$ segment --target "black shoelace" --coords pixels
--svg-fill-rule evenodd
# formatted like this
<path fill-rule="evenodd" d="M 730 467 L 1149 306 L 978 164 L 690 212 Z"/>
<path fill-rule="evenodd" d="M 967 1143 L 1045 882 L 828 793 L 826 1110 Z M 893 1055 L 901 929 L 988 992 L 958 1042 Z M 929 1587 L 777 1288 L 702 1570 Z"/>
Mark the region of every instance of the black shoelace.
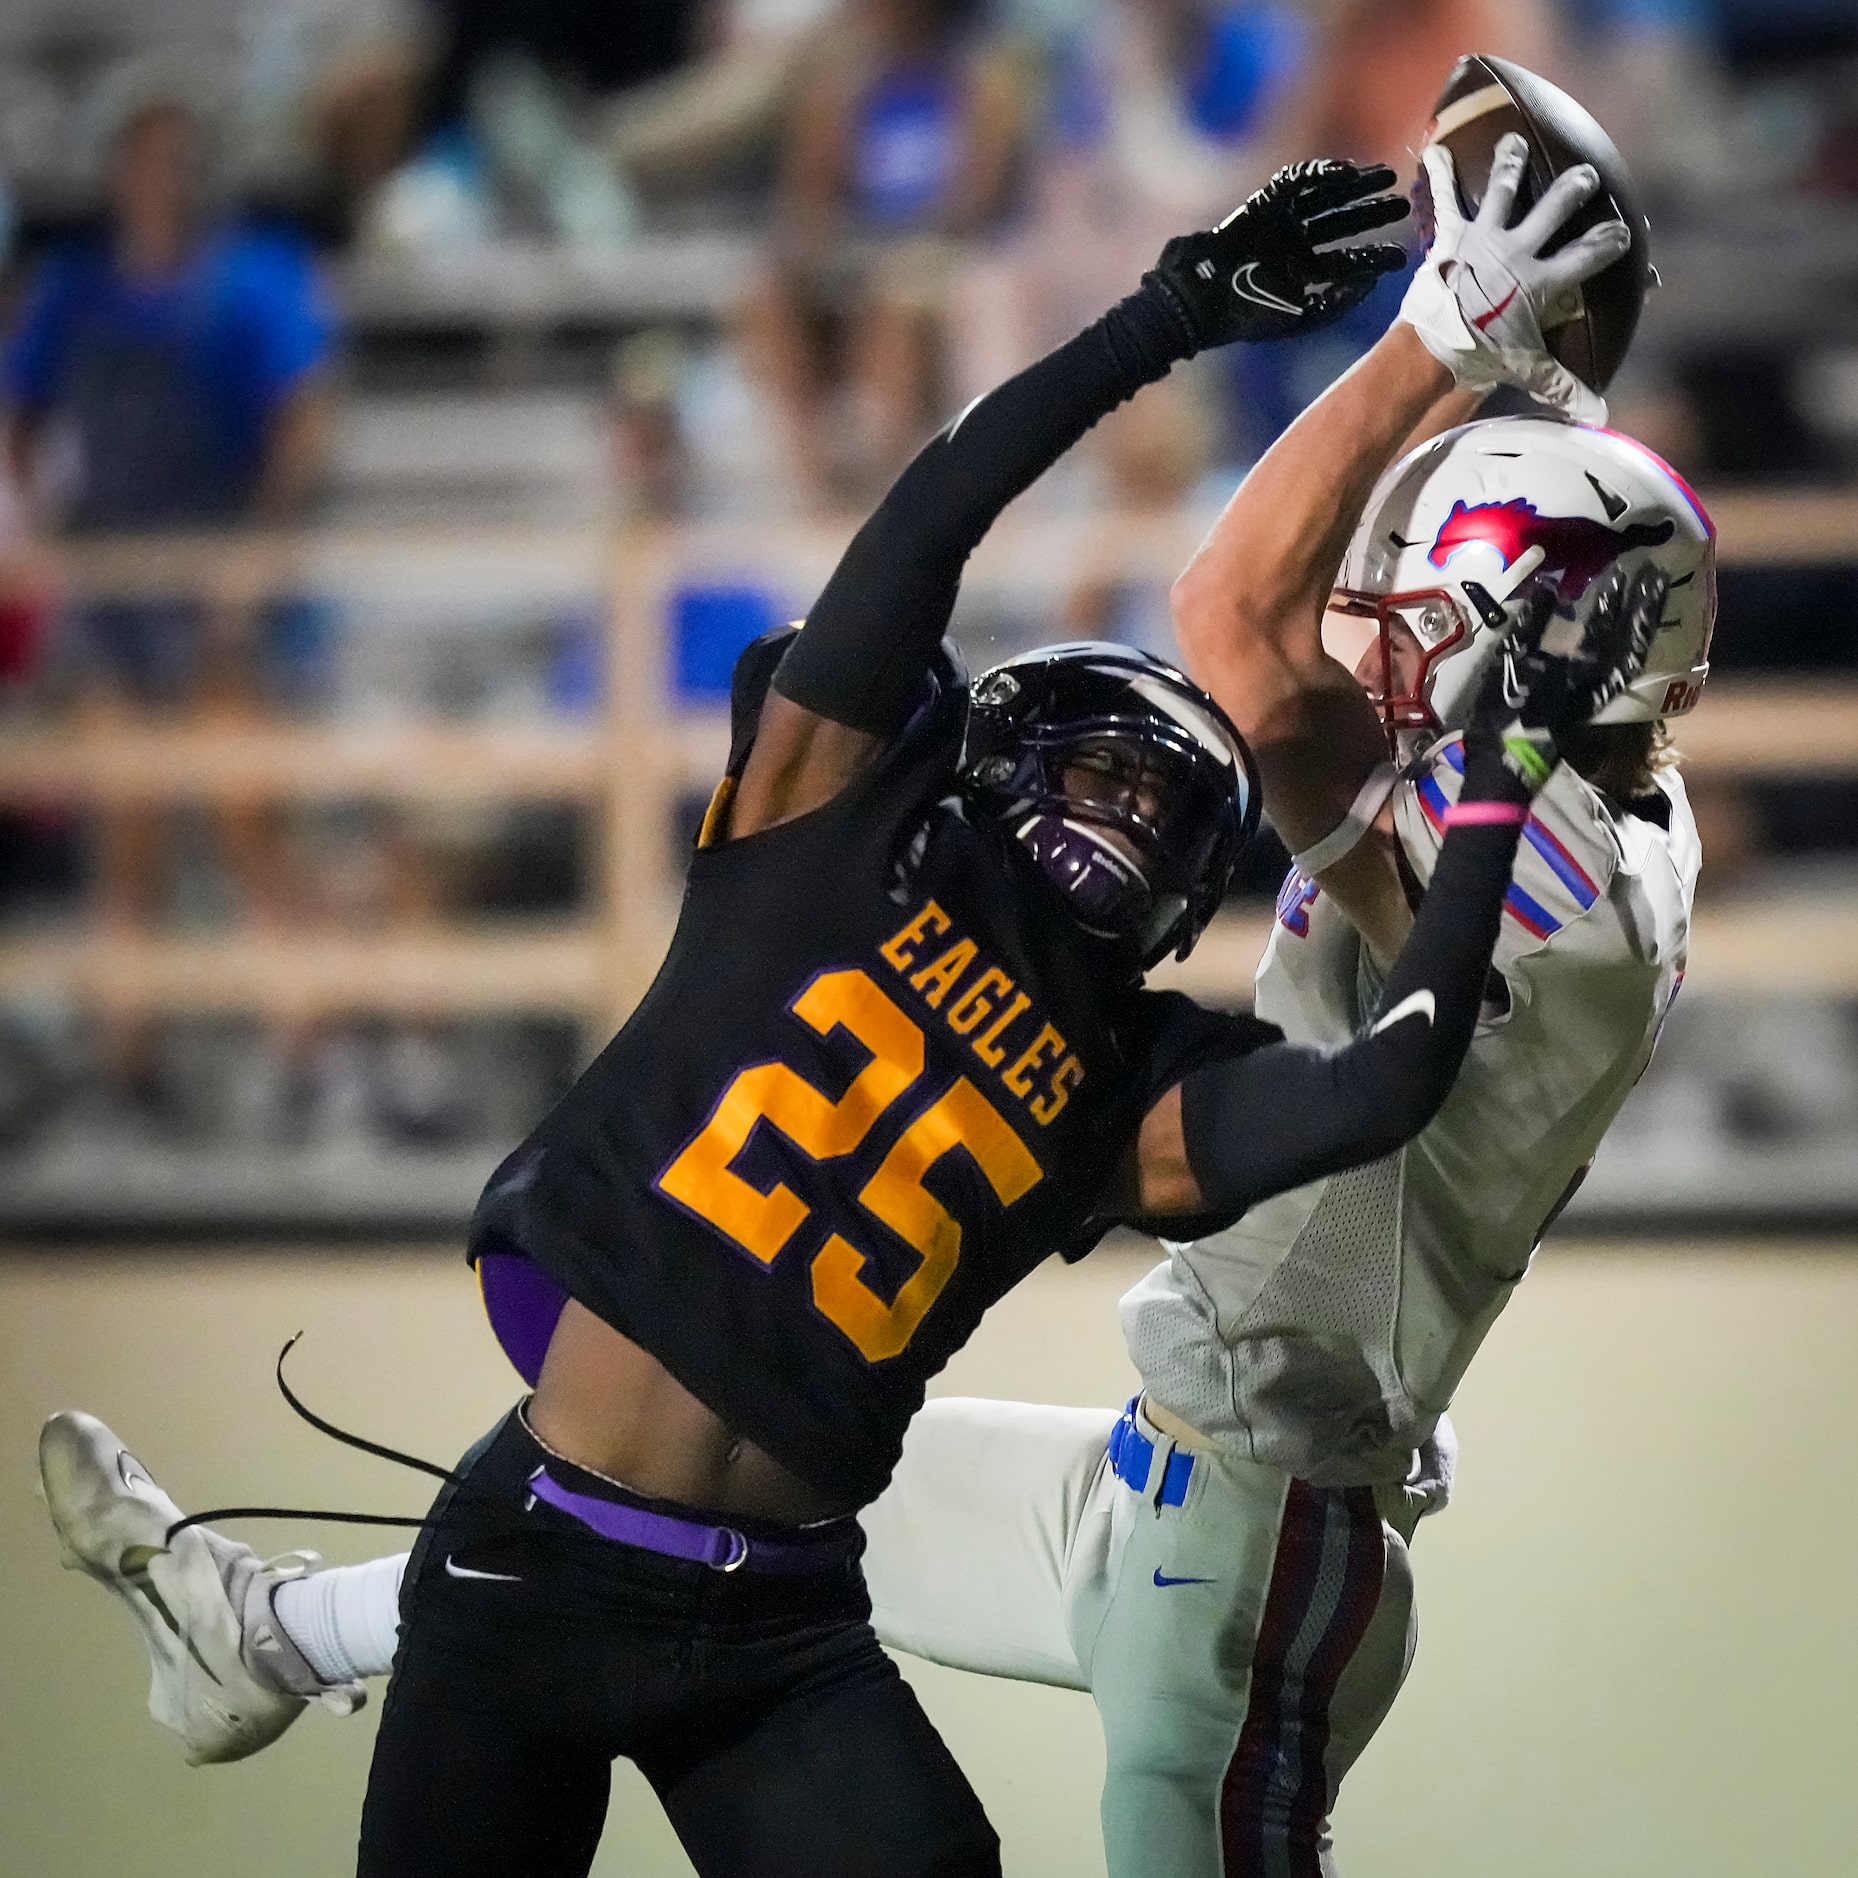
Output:
<path fill-rule="evenodd" d="M 390 1516 L 349 1511 L 278 1506 L 226 1506 L 199 1511 L 168 1526 L 164 1541 L 170 1545 L 178 1533 L 197 1525 L 233 1519 L 273 1518 L 359 1525 L 417 1528 L 426 1524 L 427 1516 Z M 276 1384 L 290 1408 L 319 1432 L 357 1450 L 431 1476 L 448 1485 L 457 1483 L 452 1470 L 342 1429 L 308 1408 L 294 1392 L 284 1377 L 284 1362 L 304 1334 L 299 1330 L 281 1348 L 275 1367 Z"/>

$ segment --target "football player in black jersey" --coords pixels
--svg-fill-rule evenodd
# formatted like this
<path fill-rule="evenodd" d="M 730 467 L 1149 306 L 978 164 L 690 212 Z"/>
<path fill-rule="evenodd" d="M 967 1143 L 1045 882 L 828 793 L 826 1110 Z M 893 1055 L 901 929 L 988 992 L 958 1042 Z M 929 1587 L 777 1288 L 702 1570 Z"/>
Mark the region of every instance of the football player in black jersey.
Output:
<path fill-rule="evenodd" d="M 757 642 L 737 666 L 732 754 L 693 858 L 680 924 L 657 980 L 624 1029 L 487 1185 L 469 1242 L 499 1336 L 535 1391 L 458 1464 L 405 1571 L 400 1645 L 360 1834 L 363 1876 L 585 1873 L 604 1819 L 611 1759 L 635 1760 L 703 1874 L 994 1873 L 998 1844 L 971 1790 L 869 1629 L 854 1510 L 881 1490 L 927 1384 L 995 1299 L 1053 1250 L 1078 1258 L 1117 1222 L 1199 1235 L 1266 1195 L 1387 1154 L 1431 1119 L 1468 1047 L 1527 801 L 1554 767 L 1556 732 L 1584 721 L 1644 654 L 1635 628 L 1569 659 L 1544 652 L 1539 617 L 1517 631 L 1468 732 L 1465 782 L 1431 884 L 1373 1023 L 1343 1051 L 1287 1046 L 1270 1027 L 1141 988 L 1146 967 L 1191 945 L 1222 896 L 1256 812 L 1249 756 L 1220 709 L 1176 672 L 1111 646 L 1059 647 L 999 666 L 970 688 L 942 640 L 965 559 L 1002 508 L 1104 414 L 1204 346 L 1302 333 L 1356 304 L 1400 250 L 1327 247 L 1399 218 L 1390 172 L 1327 162 L 1285 170 L 1217 230 L 1172 241 L 1139 290 L 1073 341 L 971 407 L 928 445 L 852 543 L 802 629 Z"/>

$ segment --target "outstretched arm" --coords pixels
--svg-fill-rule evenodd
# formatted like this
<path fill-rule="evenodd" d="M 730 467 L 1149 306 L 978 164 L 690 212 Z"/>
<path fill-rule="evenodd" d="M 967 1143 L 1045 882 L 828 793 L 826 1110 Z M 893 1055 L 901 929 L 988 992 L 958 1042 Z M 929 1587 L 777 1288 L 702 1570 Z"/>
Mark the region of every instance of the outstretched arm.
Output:
<path fill-rule="evenodd" d="M 1545 257 L 1539 252 L 1599 183 L 1591 169 L 1564 174 L 1533 210 L 1508 227 L 1528 152 L 1521 138 L 1500 146 L 1475 224 L 1463 219 L 1448 153 L 1434 145 L 1424 154 L 1439 234 L 1390 333 L 1291 427 L 1249 476 L 1174 589 L 1175 625 L 1190 668 L 1232 715 L 1259 760 L 1266 809 L 1294 852 L 1307 850 L 1339 827 L 1387 751 L 1382 729 L 1353 674 L 1323 652 L 1322 614 L 1342 555 L 1379 476 L 1406 449 L 1470 417 L 1486 387 L 1511 382 L 1589 415 L 1598 400 L 1546 354 L 1541 325 L 1572 286 L 1615 260 L 1630 239 L 1622 223 L 1607 223 Z M 1318 874 L 1322 885 L 1361 930 L 1378 960 L 1391 960 L 1411 923 L 1390 833 L 1383 827 Z M 1479 279 L 1515 284 L 1497 318 L 1477 297 Z"/>
<path fill-rule="evenodd" d="M 929 668 L 946 629 L 966 560 L 1001 510 L 1100 418 L 1185 355 L 1160 310 L 1139 292 L 1064 346 L 980 400 L 935 437 L 915 459 L 854 538 L 777 671 L 732 807 L 730 833 L 740 835 L 799 815 L 830 800 L 898 733 L 921 697 Z"/>
<path fill-rule="evenodd" d="M 1661 617 L 1668 583 L 1650 567 L 1628 582 L 1617 574 L 1599 597 L 1574 654 L 1544 651 L 1543 636 L 1554 616 L 1553 595 L 1542 589 L 1531 594 L 1467 725 L 1464 783 L 1415 923 L 1382 993 L 1377 1017 L 1340 1051 L 1283 1042 L 1195 1069 L 1149 1113 L 1138 1145 L 1138 1186 L 1143 1214 L 1232 1215 L 1261 1198 L 1379 1158 L 1410 1140 L 1432 1119 L 1451 1091 L 1474 1033 L 1487 971 L 1529 802 L 1554 771 L 1557 739 L 1587 722 L 1637 674 Z"/>
<path fill-rule="evenodd" d="M 1474 767 L 1468 758 L 1464 795 L 1450 813 L 1447 835 L 1416 921 L 1388 979 L 1376 1020 L 1340 1051 L 1284 1042 L 1194 1071 L 1180 1086 L 1180 1166 L 1206 1210 L 1225 1214 L 1322 1176 L 1377 1160 L 1415 1136 L 1444 1104 L 1471 1043 L 1527 805 L 1527 794 L 1495 763 Z"/>
<path fill-rule="evenodd" d="M 1373 195 L 1393 174 L 1322 162 L 1282 171 L 1218 229 L 1171 241 L 1141 289 L 1076 338 L 973 405 L 925 447 L 855 538 L 779 669 L 734 800 L 732 834 L 791 818 L 830 799 L 908 721 L 948 621 L 965 561 L 1000 511 L 1102 416 L 1181 360 L 1204 348 L 1245 339 L 1280 338 L 1328 324 L 1361 300 L 1400 253 L 1378 245 L 1318 253 L 1317 247 L 1399 219 L 1405 204 Z"/>
<path fill-rule="evenodd" d="M 1378 478 L 1412 441 L 1468 419 L 1482 394 L 1455 392 L 1450 373 L 1428 353 L 1410 327 L 1399 324 L 1305 411 L 1249 474 L 1172 590 L 1175 629 L 1190 672 L 1231 715 L 1258 760 L 1266 811 L 1292 851 L 1305 850 L 1340 824 L 1368 777 L 1389 757 L 1385 732 L 1358 679 L 1323 650 L 1322 616 L 1347 544 Z M 1396 953 L 1411 921 L 1389 844 L 1370 840 L 1320 878 L 1385 960 Z"/>

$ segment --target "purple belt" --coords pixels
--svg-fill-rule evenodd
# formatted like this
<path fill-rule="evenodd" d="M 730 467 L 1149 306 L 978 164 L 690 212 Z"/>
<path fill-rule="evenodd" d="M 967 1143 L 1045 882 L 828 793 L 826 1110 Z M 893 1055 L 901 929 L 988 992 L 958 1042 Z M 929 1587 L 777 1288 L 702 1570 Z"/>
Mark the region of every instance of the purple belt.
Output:
<path fill-rule="evenodd" d="M 830 1521 L 817 1538 L 800 1544 L 749 1537 L 737 1529 L 678 1518 L 619 1502 L 574 1492 L 553 1479 L 544 1466 L 536 1469 L 527 1482 L 532 1496 L 557 1508 L 606 1539 L 704 1565 L 721 1572 L 748 1571 L 794 1574 L 828 1570 L 850 1559 L 857 1551 L 859 1530 L 852 1519 Z"/>

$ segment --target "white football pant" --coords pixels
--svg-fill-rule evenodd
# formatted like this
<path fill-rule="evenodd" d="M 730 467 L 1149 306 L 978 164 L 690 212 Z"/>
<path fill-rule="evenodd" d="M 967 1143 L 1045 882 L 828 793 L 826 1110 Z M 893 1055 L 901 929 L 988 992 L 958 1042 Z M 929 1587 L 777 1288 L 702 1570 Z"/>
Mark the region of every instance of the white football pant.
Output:
<path fill-rule="evenodd" d="M 1103 1722 L 1107 1763 L 1101 1815 L 1110 1878 L 1331 1878 L 1327 1820 L 1341 1779 L 1392 1704 L 1412 1659 L 1413 1602 L 1407 1543 L 1425 1500 L 1403 1488 L 1321 1490 L 1220 1450 L 1179 1445 L 1143 1415 L 948 1397 L 931 1402 L 914 1418 L 892 1487 L 860 1516 L 871 1543 L 864 1562 L 879 1637 L 900 1650 L 974 1672 L 1090 1690 Z"/>

